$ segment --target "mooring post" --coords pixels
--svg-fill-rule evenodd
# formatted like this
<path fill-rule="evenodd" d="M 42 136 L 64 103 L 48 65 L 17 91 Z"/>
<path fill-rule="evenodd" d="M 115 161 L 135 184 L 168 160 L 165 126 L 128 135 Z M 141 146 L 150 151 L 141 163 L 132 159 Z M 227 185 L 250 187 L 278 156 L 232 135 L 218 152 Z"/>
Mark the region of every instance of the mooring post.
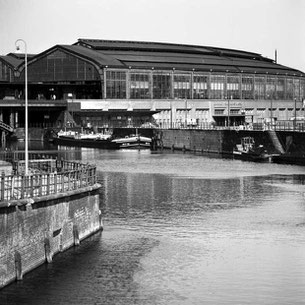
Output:
<path fill-rule="evenodd" d="M 103 232 L 103 227 L 102 214 L 101 210 L 99 210 L 99 218 L 100 228 Z"/>
<path fill-rule="evenodd" d="M 17 250 L 15 253 L 15 262 L 16 278 L 18 280 L 22 280 L 23 278 L 22 266 L 21 255 Z"/>
<path fill-rule="evenodd" d="M 62 252 L 63 250 L 63 236 L 62 232 L 59 236 L 59 251 Z"/>
<path fill-rule="evenodd" d="M 47 263 L 51 263 L 52 262 L 52 258 L 51 247 L 49 238 L 45 238 L 44 243 L 45 251 L 45 255 Z"/>
<path fill-rule="evenodd" d="M 79 236 L 79 232 L 78 228 L 76 224 L 74 224 L 73 227 L 73 231 L 74 245 L 77 246 L 80 244 Z"/>

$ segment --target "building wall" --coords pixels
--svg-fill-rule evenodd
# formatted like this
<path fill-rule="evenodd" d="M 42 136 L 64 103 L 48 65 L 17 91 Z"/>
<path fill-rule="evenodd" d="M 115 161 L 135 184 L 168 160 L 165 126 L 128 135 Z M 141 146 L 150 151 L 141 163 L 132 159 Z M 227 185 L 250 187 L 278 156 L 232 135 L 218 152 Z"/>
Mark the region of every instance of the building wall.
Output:
<path fill-rule="evenodd" d="M 288 121 L 295 116 L 300 118 L 305 117 L 305 109 L 302 100 L 247 100 L 222 100 L 184 100 L 162 101 L 154 101 L 154 107 L 160 112 L 154 115 L 154 119 L 159 126 L 165 128 L 195 127 L 202 128 L 208 127 L 218 118 L 222 118 L 222 126 L 227 126 L 228 114 L 230 117 L 230 125 L 251 125 L 255 123 L 263 124 L 272 122 Z"/>
<path fill-rule="evenodd" d="M 98 190 L 101 186 L 97 184 L 92 188 L 63 195 L 43 197 L 36 199 L 6 203 L 1 201 L 0 208 L 0 288 L 16 279 L 21 279 L 24 274 L 42 264 L 46 261 L 51 262 L 53 255 L 70 247 L 101 228 Z"/>

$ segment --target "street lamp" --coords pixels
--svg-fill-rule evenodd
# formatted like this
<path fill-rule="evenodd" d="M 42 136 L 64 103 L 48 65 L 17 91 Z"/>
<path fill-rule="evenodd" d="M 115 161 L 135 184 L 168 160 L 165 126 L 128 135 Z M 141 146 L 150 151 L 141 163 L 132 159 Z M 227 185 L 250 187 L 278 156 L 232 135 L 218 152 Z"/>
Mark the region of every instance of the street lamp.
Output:
<path fill-rule="evenodd" d="M 187 118 L 188 114 L 187 105 L 187 99 L 185 99 L 185 128 L 187 128 Z"/>
<path fill-rule="evenodd" d="M 25 51 L 25 175 L 28 175 L 28 162 L 29 164 L 28 155 L 28 81 L 27 76 L 28 78 L 27 71 L 27 46 L 26 42 L 22 39 L 18 39 L 17 41 L 16 39 L 15 45 L 17 50 L 20 50 L 20 48 L 19 44 L 21 41 L 24 45 Z"/>
<path fill-rule="evenodd" d="M 294 98 L 294 132 L 296 128 L 296 106 L 297 100 L 298 99 Z"/>
<path fill-rule="evenodd" d="M 232 100 L 233 98 L 231 94 L 231 97 L 227 97 L 227 102 L 228 100 L 227 107 L 228 108 L 227 111 L 228 112 L 227 115 L 228 129 L 230 129 L 230 99 Z"/>

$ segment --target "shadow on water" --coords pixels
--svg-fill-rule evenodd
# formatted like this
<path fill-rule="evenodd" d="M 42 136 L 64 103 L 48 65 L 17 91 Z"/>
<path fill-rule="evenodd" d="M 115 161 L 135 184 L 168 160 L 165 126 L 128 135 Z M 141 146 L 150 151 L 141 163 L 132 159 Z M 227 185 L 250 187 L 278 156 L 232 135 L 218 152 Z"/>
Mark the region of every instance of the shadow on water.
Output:
<path fill-rule="evenodd" d="M 157 240 L 150 239 L 143 237 L 138 238 L 131 236 L 127 236 L 123 239 L 117 240 L 109 233 L 105 238 L 102 233 L 98 233 L 82 242 L 81 246 L 72 248 L 55 256 L 52 264 L 46 264 L 38 268 L 34 271 L 25 275 L 23 281 L 14 283 L 0 290 L 0 305 L 11 304 L 81 304 L 126 304 L 122 296 L 127 296 L 131 300 L 135 299 L 135 303 L 128 302 L 128 304 L 136 304 L 136 295 L 137 287 L 133 280 L 134 274 L 141 269 L 140 260 L 158 244 Z"/>

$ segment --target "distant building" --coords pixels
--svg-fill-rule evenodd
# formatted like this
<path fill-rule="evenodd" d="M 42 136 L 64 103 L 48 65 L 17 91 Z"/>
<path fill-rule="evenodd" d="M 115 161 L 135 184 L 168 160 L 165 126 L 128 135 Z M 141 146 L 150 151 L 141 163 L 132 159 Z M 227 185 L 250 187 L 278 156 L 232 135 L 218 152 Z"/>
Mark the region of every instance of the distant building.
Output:
<path fill-rule="evenodd" d="M 211 123 L 222 126 L 260 123 L 267 121 L 280 121 L 289 120 L 294 117 L 304 117 L 303 100 L 305 96 L 305 74 L 298 70 L 283 66 L 256 53 L 237 50 L 203 46 L 147 42 L 97 40 L 91 39 L 80 39 L 74 45 L 57 45 L 37 55 L 30 55 L 28 61 L 28 75 L 29 99 L 39 105 L 31 111 L 45 111 L 44 104 L 53 103 L 48 106 L 49 116 L 54 122 L 64 108 L 60 102 L 66 101 L 66 107 L 76 122 L 85 126 L 89 124 L 95 126 L 132 126 L 141 124 L 153 118 L 159 126 L 199 126 Z M 24 57 L 11 53 L 5 56 L 0 56 L 0 100 L 19 100 L 24 98 Z M 11 123 L 16 121 L 20 109 L 9 113 Z M 40 119 L 36 116 L 32 115 L 34 121 Z M 5 111 L 0 105 L 0 110 Z M 50 109 L 54 110 L 50 115 Z"/>

